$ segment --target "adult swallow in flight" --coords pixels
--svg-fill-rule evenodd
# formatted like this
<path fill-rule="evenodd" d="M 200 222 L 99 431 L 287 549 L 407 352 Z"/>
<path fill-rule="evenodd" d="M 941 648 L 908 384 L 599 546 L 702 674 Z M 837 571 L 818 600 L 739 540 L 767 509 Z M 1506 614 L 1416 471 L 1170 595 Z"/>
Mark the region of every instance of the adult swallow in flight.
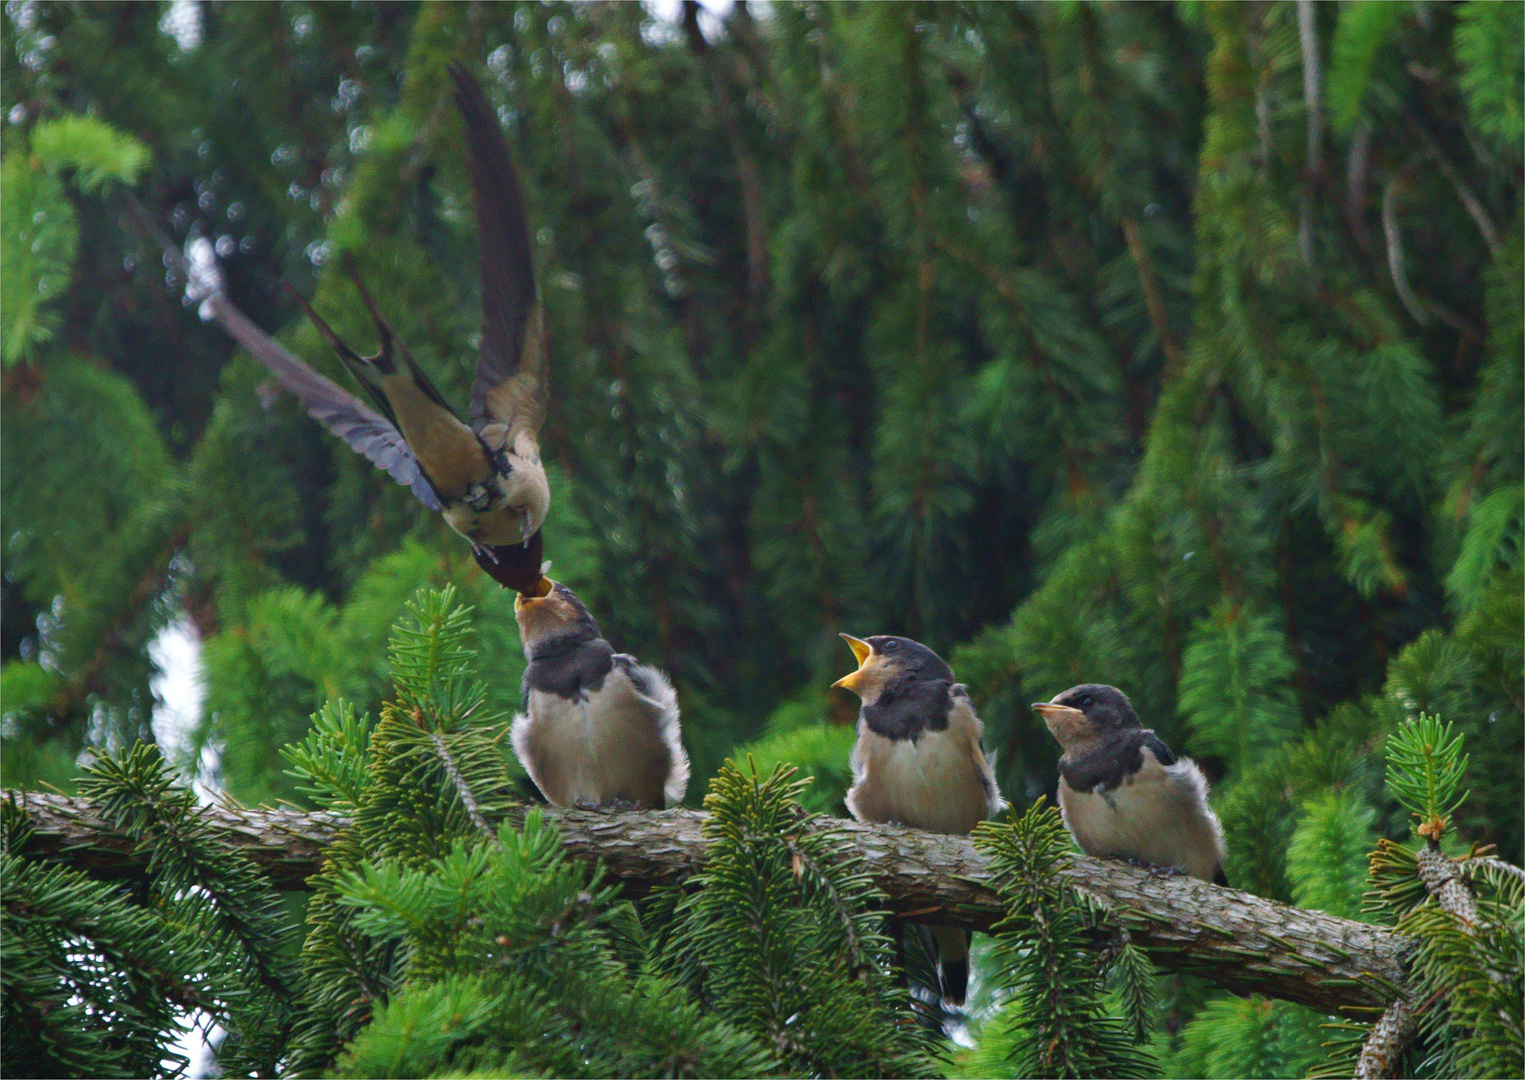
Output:
<path fill-rule="evenodd" d="M 945 834 L 966 834 L 1004 808 L 991 766 L 982 748 L 982 726 L 964 686 L 955 682 L 952 670 L 935 652 L 907 637 L 877 636 L 862 640 L 843 634 L 860 666 L 832 685 L 853 690 L 861 699 L 857 741 L 851 759 L 855 782 L 845 797 L 849 811 L 860 821 L 889 822 Z M 957 927 L 933 927 L 942 997 L 954 1006 L 964 1002 L 968 975 L 968 932 Z"/>
<path fill-rule="evenodd" d="M 345 443 L 404 485 L 470 542 L 479 566 L 501 584 L 528 593 L 541 581 L 541 530 L 551 499 L 538 441 L 548 402 L 546 325 L 538 294 L 521 189 L 495 116 L 476 80 L 458 64 L 450 68 L 467 137 L 478 231 L 482 288 L 482 332 L 467 422 L 462 422 L 399 340 L 347 261 L 348 269 L 377 327 L 380 351 L 367 358 L 355 353 L 299 295 L 297 300 L 375 404 L 375 410 L 312 369 L 258 329 L 220 294 L 209 299 L 211 314 L 297 397 L 305 410 Z"/>
<path fill-rule="evenodd" d="M 1048 702 L 1033 704 L 1062 748 L 1058 798 L 1064 822 L 1080 847 L 1092 856 L 1130 859 L 1165 868 L 1180 868 L 1192 876 L 1226 886 L 1223 868 L 1225 849 L 1222 826 L 1207 801 L 1208 784 L 1197 765 L 1188 758 L 1177 758 L 1152 730 L 1143 728 L 1128 698 L 1118 688 L 1102 684 L 1082 684 L 1069 689 Z"/>
<path fill-rule="evenodd" d="M 629 804 L 656 809 L 681 803 L 689 777 L 689 761 L 681 743 L 678 702 L 673 687 L 664 673 L 612 648 L 582 601 L 566 586 L 544 577 L 536 589 L 515 597 L 515 612 L 528 665 L 523 678 L 523 712 L 512 721 L 511 738 L 516 755 L 546 799 L 555 806 Z"/>

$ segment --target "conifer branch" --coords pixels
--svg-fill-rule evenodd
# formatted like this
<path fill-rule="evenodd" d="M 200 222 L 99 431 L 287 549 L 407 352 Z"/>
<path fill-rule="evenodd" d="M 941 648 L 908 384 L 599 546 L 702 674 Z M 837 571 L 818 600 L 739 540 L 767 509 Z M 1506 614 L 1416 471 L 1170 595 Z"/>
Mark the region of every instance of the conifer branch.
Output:
<path fill-rule="evenodd" d="M 1493 257 L 1497 258 L 1503 249 L 1498 230 L 1484 205 L 1446 154 L 1439 143 L 1426 127 L 1411 117 L 1406 117 L 1407 126 L 1419 137 L 1443 174 L 1452 185 L 1468 213 L 1472 218 Z"/>
<path fill-rule="evenodd" d="M 698 23 L 699 3 L 688 0 L 683 4 L 683 26 L 689 47 L 709 73 L 716 101 L 716 108 L 737 166 L 738 179 L 741 186 L 748 266 L 748 291 L 754 302 L 762 299 L 767 286 L 768 240 L 763 179 L 754 156 L 748 149 L 741 133 L 736 109 L 721 62 L 704 37 Z"/>
<path fill-rule="evenodd" d="M 1313 211 L 1314 190 L 1321 183 L 1323 170 L 1322 149 L 1322 76 L 1317 37 L 1316 16 L 1313 0 L 1297 0 L 1297 14 L 1303 71 L 1307 141 L 1305 172 L 1305 189 L 1301 197 L 1298 243 L 1305 265 L 1312 267 Z"/>
<path fill-rule="evenodd" d="M 1356 1080 L 1374 1080 L 1394 1076 L 1401 1056 L 1418 1032 L 1418 1011 L 1406 994 L 1391 1002 L 1362 1045 L 1355 1072 Z M 1476 901 L 1469 882 L 1458 863 L 1445 855 L 1436 839 L 1432 836 L 1416 854 L 1417 875 L 1436 904 L 1470 932 L 1479 922 Z"/>
<path fill-rule="evenodd" d="M 1421 713 L 1416 720 L 1403 723 L 1387 742 L 1386 789 L 1415 817 L 1414 833 L 1425 841 L 1415 853 L 1384 839 L 1370 857 L 1371 881 L 1378 886 L 1369 896 L 1368 911 L 1408 909 L 1397 925 L 1410 929 L 1422 944 L 1413 960 L 1414 978 L 1401 997 L 1390 1004 L 1363 1042 L 1354 1074 L 1359 1078 L 1395 1076 L 1401 1055 L 1419 1032 L 1421 1022 L 1433 1028 L 1436 1013 L 1428 1012 L 1442 993 L 1449 995 L 1457 980 L 1454 972 L 1447 973 L 1437 988 L 1432 964 L 1426 957 L 1439 937 L 1450 935 L 1464 941 L 1486 930 L 1466 867 L 1472 859 L 1452 860 L 1439 845 L 1457 808 L 1471 793 L 1463 788 L 1469 757 L 1462 753 L 1463 738 L 1437 717 Z M 1491 859 L 1477 861 L 1498 864 L 1514 874 L 1523 874 L 1517 867 Z M 1505 976 L 1484 966 L 1487 980 L 1502 982 Z M 1458 1074 L 1479 1075 L 1476 1071 L 1458 1070 Z M 1439 922 L 1431 917 L 1438 908 Z"/>
<path fill-rule="evenodd" d="M 1147 311 L 1170 370 L 1179 370 L 1183 362 L 1183 350 L 1181 342 L 1171 325 L 1157 276 L 1135 219 L 1130 216 L 1123 216 L 1121 223 L 1126 245 L 1138 273 Z"/>
<path fill-rule="evenodd" d="M 1390 275 L 1397 296 L 1419 326 L 1429 326 L 1430 316 L 1409 285 L 1402 246 L 1402 239 L 1396 212 L 1396 200 L 1399 187 L 1406 183 L 1413 164 L 1412 161 L 1400 174 L 1385 185 L 1381 205 L 1381 216 L 1386 243 Z"/>
<path fill-rule="evenodd" d="M 1362 1046 L 1354 1073 L 1355 1080 L 1372 1080 L 1392 1076 L 1402 1053 L 1417 1030 L 1417 1020 L 1407 999 L 1401 998 L 1392 1002 L 1375 1025 Z"/>
<path fill-rule="evenodd" d="M 445 768 L 447 776 L 466 810 L 474 826 L 490 840 L 496 839 L 497 833 L 487 823 L 471 790 L 450 752 L 443 735 L 438 730 L 429 733 L 432 744 L 436 750 Z"/>
<path fill-rule="evenodd" d="M 1163 969 L 1200 975 L 1226 987 L 1302 1003 L 1324 1012 L 1368 1017 L 1402 997 L 1407 939 L 1390 929 L 1286 905 L 1190 879 L 1157 876 L 1123 864 L 1076 856 L 1064 873 L 1070 883 L 1106 904 L 1140 947 Z M 836 830 L 864 860 L 875 885 L 887 895 L 891 911 L 902 917 L 986 931 L 1006 915 L 985 861 L 967 838 L 818 818 L 815 827 Z M 706 815 L 691 811 L 613 813 L 547 809 L 545 818 L 558 829 L 568 855 L 599 860 L 635 894 L 680 881 L 704 867 L 708 844 L 701 831 Z M 347 822 L 339 814 L 219 806 L 203 812 L 281 888 L 301 890 Z M 103 877 L 136 877 L 146 872 L 145 857 L 131 840 L 114 830 L 88 801 L 63 795 L 13 792 L 35 829 L 28 850 Z"/>
<path fill-rule="evenodd" d="M 1370 126 L 1363 120 L 1359 120 L 1354 131 L 1347 161 L 1344 209 L 1346 220 L 1351 233 L 1363 250 L 1370 250 L 1371 240 L 1364 218 L 1367 186 L 1369 178 L 1371 146 L 1372 139 Z"/>
<path fill-rule="evenodd" d="M 1416 293 L 1409 281 L 1402 244 L 1402 235 L 1397 216 L 1397 199 L 1402 190 L 1411 183 L 1413 171 L 1421 159 L 1417 154 L 1385 185 L 1381 203 L 1381 217 L 1386 243 L 1390 274 L 1395 292 L 1405 308 L 1421 327 L 1430 326 L 1433 315 L 1460 334 L 1481 340 L 1485 337 L 1482 330 L 1440 303 L 1423 298 Z"/>
<path fill-rule="evenodd" d="M 1525 869 L 1515 866 L 1500 859 L 1489 857 L 1473 857 L 1460 864 L 1460 870 L 1465 873 L 1469 873 L 1481 870 L 1491 870 L 1503 875 L 1516 878 L 1525 881 Z"/>

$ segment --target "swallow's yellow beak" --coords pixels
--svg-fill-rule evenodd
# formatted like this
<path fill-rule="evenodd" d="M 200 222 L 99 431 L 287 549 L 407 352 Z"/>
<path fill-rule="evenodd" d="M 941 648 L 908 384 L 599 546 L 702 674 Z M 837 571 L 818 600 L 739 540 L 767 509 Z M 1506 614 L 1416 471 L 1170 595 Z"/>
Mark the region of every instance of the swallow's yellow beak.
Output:
<path fill-rule="evenodd" d="M 1090 723 L 1083 712 L 1068 706 L 1046 702 L 1032 703 L 1032 708 L 1042 716 L 1048 729 L 1058 738 L 1078 737 L 1089 729 Z"/>
<path fill-rule="evenodd" d="M 839 687 L 858 692 L 860 682 L 864 672 L 874 654 L 873 648 L 868 642 L 843 633 L 839 635 L 849 644 L 859 664 L 858 669 L 832 684 L 834 688 Z"/>
<path fill-rule="evenodd" d="M 549 577 L 541 576 L 535 585 L 531 589 L 529 593 L 518 592 L 515 597 L 514 608 L 517 613 L 527 605 L 533 603 L 551 594 L 555 583 Z"/>

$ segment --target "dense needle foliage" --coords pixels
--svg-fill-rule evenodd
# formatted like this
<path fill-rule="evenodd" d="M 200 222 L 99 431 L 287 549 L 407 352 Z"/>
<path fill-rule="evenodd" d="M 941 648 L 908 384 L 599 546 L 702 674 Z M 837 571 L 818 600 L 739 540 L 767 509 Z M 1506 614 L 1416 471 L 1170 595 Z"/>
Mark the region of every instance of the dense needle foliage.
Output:
<path fill-rule="evenodd" d="M 3 783 L 121 794 L 122 825 L 168 845 L 156 901 L 6 863 L 6 900 L 25 889 L 103 913 L 96 954 L 198 989 L 236 1031 L 224 1068 L 332 1062 L 370 1007 L 318 1031 L 320 1010 L 385 997 L 408 929 L 362 915 L 360 854 L 342 847 L 314 893 L 301 976 L 276 972 L 246 1007 L 215 980 L 232 956 L 281 954 L 258 889 L 182 834 L 137 740 L 155 738 L 155 642 L 168 627 L 199 639 L 207 699 L 197 729 L 165 750 L 239 799 L 337 807 L 387 839 L 388 881 L 424 889 L 442 873 L 558 875 L 537 832 L 501 833 L 501 813 L 530 787 L 491 731 L 517 703 L 521 659 L 509 596 L 477 572 L 463 543 L 394 484 L 322 431 L 191 307 L 150 231 L 213 244 L 234 302 L 321 370 L 344 377 L 278 285 L 288 280 L 363 348 L 371 331 L 337 256 L 350 251 L 413 353 L 463 406 L 479 315 L 468 179 L 445 67 L 460 58 L 487 84 L 523 175 L 553 339 L 548 558 L 589 603 L 613 643 L 673 673 L 694 768 L 690 802 L 755 783 L 721 762 L 792 763 L 815 781 L 797 794 L 810 811 L 841 814 L 854 703 L 825 688 L 850 662 L 835 633 L 909 633 L 948 656 L 985 720 L 1003 792 L 1019 811 L 1053 790 L 1056 746 L 1025 706 L 1083 680 L 1120 685 L 1173 749 L 1196 757 L 1213 781 L 1235 887 L 1352 917 L 1404 919 L 1426 936 L 1434 977 L 1455 981 L 1480 939 L 1441 922 L 1410 879 L 1401 909 L 1363 913 L 1364 854 L 1412 845 L 1411 812 L 1431 813 L 1450 856 L 1490 843 L 1507 863 L 1522 860 L 1525 338 L 1522 334 L 1522 10 L 1519 4 L 738 4 L 724 13 L 615 4 L 73 4 L 13 0 L 0 18 L 1 662 Z M 1125 948 L 1074 1007 L 1144 1024 L 1166 1072 L 1284 1076 L 1324 1062 L 1322 1019 L 1285 1003 L 1224 998 L 1189 980 L 1161 979 L 1146 1010 Z M 118 1052 L 27 1067 L 135 1074 L 151 1059 L 153 1035 L 65 1047 L 53 1038 L 104 992 L 82 977 L 52 997 L 46 1025 L 10 1012 L 82 948 L 26 923 L 27 965 L 6 968 L 6 1028 L 35 1033 L 39 1054 Z M 1447 1013 L 1427 1016 L 1413 1067 L 1480 1074 L 1516 1068 L 1519 1034 L 1489 1029 L 1495 983 L 1472 981 Z M 698 931 L 651 973 L 638 968 L 612 906 L 587 948 L 630 972 L 628 1014 L 704 990 L 695 965 L 721 943 Z M 1397 736 L 1422 714 L 1442 716 L 1466 747 L 1465 800 L 1430 806 L 1402 778 L 1429 775 Z M 475 656 L 435 657 L 393 624 L 420 585 L 446 586 L 474 608 Z M 749 1041 L 778 1035 L 738 985 L 692 1020 L 718 1055 L 704 1069 L 765 1070 Z M 463 960 L 385 1007 L 395 1023 L 507 1001 Z M 993 1023 L 1019 1041 L 1059 1020 L 997 1004 L 1023 984 L 1020 953 L 996 952 L 985 962 Z M 1507 871 L 1477 870 L 1490 933 L 1517 933 L 1519 899 Z M 187 903 L 209 952 L 154 959 Z M 884 1046 L 861 1069 L 914 1070 L 922 1049 Z M 168 1016 L 135 991 L 128 1026 L 143 1033 Z M 469 811 L 451 773 L 495 775 Z M 476 1068 L 438 1046 L 407 1068 Z M 1054 924 L 1100 916 L 1053 894 Z M 979 1060 L 1025 1065 L 994 1033 Z M 852 1010 L 887 1008 L 871 979 Z M 410 717 L 425 696 L 439 711 L 427 731 Z M 416 686 L 420 662 L 457 683 Z M 550 1057 L 513 1059 L 523 1069 L 570 1069 Z"/>
<path fill-rule="evenodd" d="M 393 690 L 377 722 L 341 702 L 318 716 L 305 743 L 285 750 L 302 791 L 350 819 L 311 885 L 299 963 L 283 949 L 290 929 L 266 886 L 239 856 L 208 840 L 208 827 L 152 746 L 100 762 L 82 783 L 113 827 L 153 853 L 147 893 L 25 858 L 26 814 L 5 803 L 4 1060 L 6 1075 L 146 1075 L 175 1058 L 171 1040 L 178 1009 L 226 1026 L 218 1061 L 226 1073 L 369 1076 L 484 1075 L 606 1076 L 925 1075 L 938 1071 L 930 1033 L 904 1018 L 909 998 L 891 974 L 892 948 L 877 895 L 858 860 L 813 825 L 786 767 L 762 777 L 725 765 L 706 799 L 713 852 L 702 876 L 635 907 L 616 885 L 566 858 L 556 832 L 534 808 L 508 821 L 511 777 L 493 745 L 502 728 L 482 710 L 469 615 L 448 589 L 421 596 L 391 636 Z"/>

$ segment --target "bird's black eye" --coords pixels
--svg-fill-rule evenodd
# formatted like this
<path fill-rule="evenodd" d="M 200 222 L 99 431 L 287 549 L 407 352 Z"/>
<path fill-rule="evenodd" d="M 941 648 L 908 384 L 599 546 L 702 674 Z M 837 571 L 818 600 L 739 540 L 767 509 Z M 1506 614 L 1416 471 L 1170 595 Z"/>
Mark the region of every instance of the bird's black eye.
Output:
<path fill-rule="evenodd" d="M 1094 698 L 1090 694 L 1081 699 L 1080 704 L 1081 708 L 1089 708 L 1094 702 Z"/>
<path fill-rule="evenodd" d="M 885 641 L 883 648 L 885 652 L 896 651 L 898 648 L 898 643 L 893 640 Z"/>

